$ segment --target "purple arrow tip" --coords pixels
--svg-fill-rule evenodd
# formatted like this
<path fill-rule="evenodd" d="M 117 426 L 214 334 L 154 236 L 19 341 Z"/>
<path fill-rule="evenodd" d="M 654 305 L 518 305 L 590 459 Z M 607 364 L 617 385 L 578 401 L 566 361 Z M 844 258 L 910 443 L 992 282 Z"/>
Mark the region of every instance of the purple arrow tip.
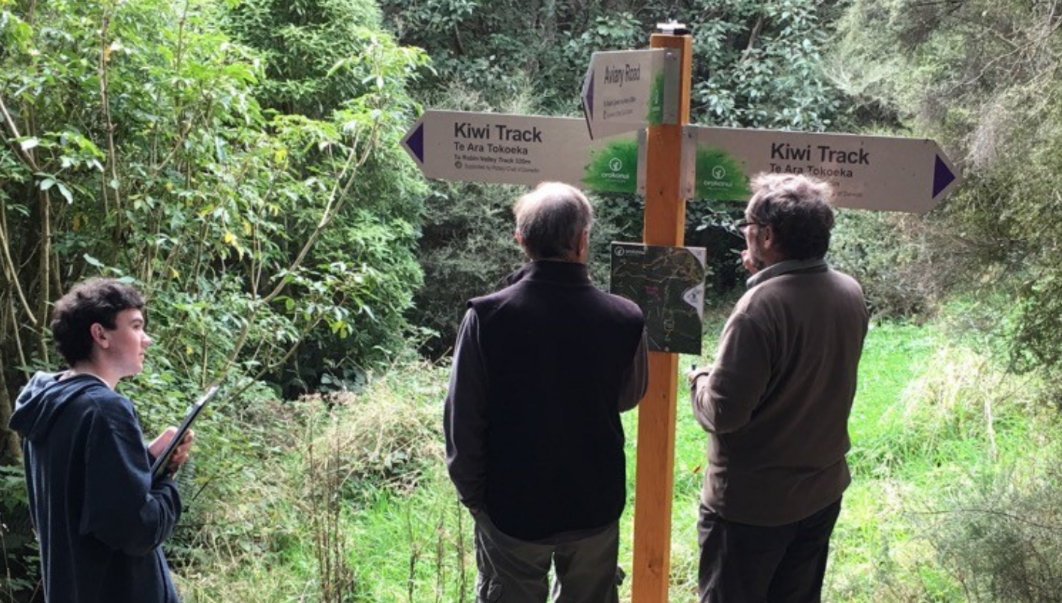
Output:
<path fill-rule="evenodd" d="M 935 198 L 957 178 L 952 172 L 944 161 L 939 156 L 935 156 L 935 162 L 933 184 L 933 191 L 932 198 Z"/>
<path fill-rule="evenodd" d="M 420 163 L 424 164 L 424 151 L 423 134 L 424 124 L 420 123 L 417 127 L 409 136 L 405 142 L 407 147 Z"/>
<path fill-rule="evenodd" d="M 594 117 L 593 114 L 594 81 L 594 75 L 593 71 L 591 71 L 589 84 L 587 94 L 587 111 L 589 114 L 592 121 Z"/>

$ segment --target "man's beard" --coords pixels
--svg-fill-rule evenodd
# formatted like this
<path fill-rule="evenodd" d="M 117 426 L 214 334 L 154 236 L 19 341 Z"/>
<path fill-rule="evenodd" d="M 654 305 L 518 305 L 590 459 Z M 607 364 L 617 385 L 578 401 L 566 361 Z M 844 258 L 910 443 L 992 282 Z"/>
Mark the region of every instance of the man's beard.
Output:
<path fill-rule="evenodd" d="M 750 257 L 752 265 L 758 270 L 762 270 L 766 268 L 766 264 L 761 257 L 754 253 L 750 252 Z"/>

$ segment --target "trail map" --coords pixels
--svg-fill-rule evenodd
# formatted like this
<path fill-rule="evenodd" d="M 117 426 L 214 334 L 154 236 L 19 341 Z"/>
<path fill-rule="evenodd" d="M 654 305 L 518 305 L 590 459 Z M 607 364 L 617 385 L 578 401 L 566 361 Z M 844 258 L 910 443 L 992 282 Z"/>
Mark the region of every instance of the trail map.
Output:
<path fill-rule="evenodd" d="M 610 292 L 634 301 L 645 314 L 649 350 L 691 354 L 701 354 L 706 252 L 705 248 L 653 246 L 631 243 L 615 243 L 611 244 L 611 269 Z"/>

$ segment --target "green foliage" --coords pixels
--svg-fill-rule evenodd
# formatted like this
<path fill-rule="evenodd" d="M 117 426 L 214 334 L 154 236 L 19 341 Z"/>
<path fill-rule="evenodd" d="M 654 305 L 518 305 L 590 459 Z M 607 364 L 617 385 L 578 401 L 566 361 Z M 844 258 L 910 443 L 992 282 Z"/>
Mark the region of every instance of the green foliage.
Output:
<path fill-rule="evenodd" d="M 164 0 L 145 1 L 77 7 L 60 4 L 40 8 L 49 26 L 35 28 L 13 11 L 3 11 L 7 41 L 22 41 L 21 52 L 7 52 L 0 96 L 8 110 L 3 159 L 11 167 L 3 181 L 4 247 L 20 270 L 4 274 L 19 281 L 3 305 L 37 319 L 26 331 L 18 350 L 5 348 L 9 358 L 49 360 L 43 327 L 48 303 L 73 281 L 97 272 L 129 277 L 149 291 L 165 364 L 193 383 L 205 384 L 236 365 L 250 376 L 276 375 L 305 339 L 326 343 L 329 355 L 353 366 L 374 362 L 401 347 L 402 316 L 421 277 L 411 252 L 419 216 L 419 185 L 408 162 L 394 148 L 412 108 L 403 84 L 424 61 L 423 54 L 399 47 L 385 34 L 362 27 L 328 31 L 351 52 L 335 69 L 317 74 L 320 82 L 358 80 L 357 88 L 341 88 L 342 97 L 316 99 L 329 107 L 321 119 L 261 111 L 256 94 L 271 83 L 253 50 L 231 42 L 217 27 L 217 7 L 204 1 L 172 6 Z M 260 6 L 259 18 L 272 14 Z"/>
<path fill-rule="evenodd" d="M 998 312 L 1019 308 L 1010 342 L 1012 367 L 1019 370 L 1041 370 L 1056 376 L 1062 365 L 1060 332 L 1058 243 L 1061 233 L 1059 193 L 1062 170 L 1062 41 L 1057 34 L 1060 17 L 1052 2 L 994 2 L 928 3 L 905 0 L 885 2 L 853 2 L 839 25 L 842 37 L 831 60 L 830 72 L 855 105 L 853 116 L 872 126 L 894 124 L 937 139 L 962 168 L 966 181 L 954 196 L 922 222 L 910 222 L 903 231 L 934 232 L 933 245 L 943 252 L 934 256 L 919 249 L 911 266 L 923 265 L 922 287 L 936 280 L 1002 302 Z"/>
<path fill-rule="evenodd" d="M 1006 374 L 991 361 L 936 326 L 876 325 L 868 335 L 851 422 L 853 479 L 832 544 L 824 600 L 875 603 L 882 601 L 997 601 L 1052 600 L 1053 593 L 1036 590 L 1057 564 L 1057 446 L 1052 440 L 1058 418 L 1034 412 L 1040 381 Z M 401 363 L 385 375 L 370 380 L 361 394 L 306 398 L 298 405 L 264 402 L 247 405 L 238 419 L 257 448 L 230 447 L 239 469 L 209 486 L 225 481 L 227 504 L 194 505 L 195 522 L 180 527 L 189 548 L 178 549 L 176 574 L 185 599 L 197 603 L 243 600 L 282 601 L 320 591 L 316 537 L 346 538 L 346 552 L 331 559 L 354 577 L 352 601 L 466 601 L 475 577 L 471 520 L 457 502 L 443 465 L 439 400 L 445 395 L 447 367 Z M 671 558 L 670 599 L 680 601 L 695 596 L 697 552 L 695 521 L 705 461 L 705 434 L 687 411 L 677 415 Z M 637 413 L 624 414 L 629 478 L 633 480 L 636 454 Z M 725 307 L 710 311 L 709 350 L 725 318 Z M 633 542 L 623 537 L 619 565 L 631 569 Z M 313 526 L 330 513 L 336 522 L 323 533 Z M 628 505 L 621 533 L 631 534 L 632 507 Z M 313 501 L 338 502 L 338 506 L 323 507 Z M 629 598 L 630 579 L 620 589 Z"/>
<path fill-rule="evenodd" d="M 838 210 L 836 214 L 835 228 L 832 234 L 828 259 L 834 267 L 853 276 L 861 283 L 872 313 L 880 317 L 913 317 L 931 315 L 968 277 L 957 258 L 963 258 L 966 248 L 949 237 L 934 222 L 910 215 L 856 210 Z"/>
<path fill-rule="evenodd" d="M 229 468 L 209 488 L 225 487 L 224 504 L 201 505 L 191 524 L 182 518 L 176 572 L 184 600 L 200 603 L 240 600 L 282 601 L 305 597 L 309 588 L 320 601 L 446 601 L 462 599 L 443 594 L 470 587 L 472 576 L 459 568 L 471 569 L 470 523 L 459 506 L 444 471 L 439 399 L 445 394 L 446 371 L 420 362 L 398 364 L 386 375 L 370 376 L 362 392 L 306 397 L 293 404 L 264 401 L 248 404 L 239 417 L 247 442 L 229 449 L 236 471 Z"/>
<path fill-rule="evenodd" d="M 819 66 L 834 4 L 799 0 L 775 2 L 694 0 L 679 7 L 669 1 L 619 2 L 604 0 L 580 3 L 560 2 L 486 2 L 463 0 L 412 3 L 386 0 L 380 5 L 403 41 L 425 48 L 435 58 L 436 76 L 423 82 L 432 89 L 458 82 L 481 91 L 493 106 L 522 88 L 521 74 L 526 74 L 547 111 L 569 113 L 576 109 L 581 81 L 593 52 L 645 47 L 656 23 L 672 18 L 680 19 L 692 29 L 694 41 L 694 119 L 716 124 L 820 130 L 829 125 L 838 105 L 838 96 Z"/>
<path fill-rule="evenodd" d="M 498 185 L 455 183 L 437 183 L 426 201 L 425 219 L 421 234 L 419 256 L 424 272 L 424 286 L 414 297 L 415 319 L 418 324 L 432 333 L 420 351 L 436 358 L 448 353 L 453 345 L 467 299 L 488 293 L 504 285 L 505 277 L 525 261 L 513 235 L 514 224 L 511 207 L 519 193 L 514 187 Z"/>
<path fill-rule="evenodd" d="M 1029 469 L 996 471 L 977 476 L 968 487 L 953 490 L 946 500 L 947 511 L 925 517 L 926 531 L 936 533 L 934 547 L 941 561 L 960 584 L 967 601 L 1007 601 L 1047 603 L 1062 601 L 1062 593 L 1058 588 L 1062 564 L 1062 523 L 1057 503 L 1062 485 L 1056 464 Z"/>
<path fill-rule="evenodd" d="M 688 13 L 678 16 L 692 26 L 696 59 L 693 77 L 693 102 L 698 106 L 694 113 L 710 124 L 737 127 L 763 127 L 799 130 L 822 131 L 832 124 L 834 114 L 839 108 L 839 95 L 821 68 L 822 49 L 826 45 L 830 18 L 833 13 L 832 3 L 809 2 L 804 0 L 785 0 L 777 2 L 703 0 L 692 4 Z"/>
<path fill-rule="evenodd" d="M 35 590 L 39 573 L 38 548 L 37 542 L 33 535 L 29 515 L 29 503 L 25 482 L 24 471 L 21 465 L 0 466 L 0 595 L 7 601 L 18 601 Z"/>
<path fill-rule="evenodd" d="M 102 273 L 137 284 L 148 294 L 149 329 L 155 340 L 144 374 L 120 387 L 135 403 L 148 436 L 177 421 L 196 390 L 215 380 L 225 382 L 223 393 L 200 425 L 195 464 L 182 471 L 182 487 L 207 508 L 239 497 L 231 477 L 249 472 L 265 453 L 259 431 L 237 429 L 251 400 L 270 401 L 280 392 L 358 381 L 369 367 L 386 364 L 404 349 L 405 313 L 422 276 L 413 254 L 424 187 L 397 143 L 415 108 L 405 86 L 428 61 L 421 51 L 400 46 L 371 19 L 372 3 L 329 3 L 323 13 L 309 3 L 256 5 L 254 16 L 275 24 L 292 19 L 291 38 L 304 41 L 298 60 L 316 59 L 313 71 L 301 64 L 271 73 L 270 50 L 234 42 L 223 29 L 231 7 L 212 1 L 135 0 L 93 3 L 0 3 L 0 343 L 0 417 L 33 368 L 57 368 L 46 327 L 51 303 L 77 280 Z M 171 546 L 177 566 L 196 568 L 195 532 L 179 531 Z M 0 465 L 17 461 L 17 443 L 3 420 L 0 428 Z M 236 530 L 228 544 L 259 550 L 270 543 Z M 185 514 L 182 525 L 193 529 L 201 519 L 195 509 Z M 313 80 L 285 84 L 292 69 Z"/>
<path fill-rule="evenodd" d="M 991 359 L 968 346 L 975 342 L 955 340 L 937 325 L 926 327 L 883 325 L 870 331 L 860 368 L 860 383 L 850 422 L 853 483 L 845 495 L 844 510 L 833 539 L 826 587 L 832 601 L 1002 601 L 1021 600 L 1019 591 L 998 591 L 989 597 L 983 585 L 1005 579 L 1005 566 L 1020 565 L 1042 567 L 1039 556 L 1026 556 L 1027 548 L 1011 549 L 999 542 L 997 548 L 980 549 L 986 543 L 970 536 L 969 525 L 994 521 L 999 531 L 1013 531 L 1006 518 L 1015 514 L 1010 502 L 1028 497 L 1044 501 L 1041 478 L 1009 480 L 1009 494 L 991 501 L 979 497 L 982 486 L 1006 475 L 1044 476 L 1044 469 L 1057 465 L 1058 450 L 1049 436 L 1057 427 L 1057 418 L 1037 411 L 1036 401 L 1044 384 L 1035 379 L 1010 375 Z M 1043 511 L 1055 505 L 1044 502 Z"/>
<path fill-rule="evenodd" d="M 380 31 L 380 12 L 373 0 L 238 0 L 228 5 L 222 26 L 235 40 L 259 50 L 265 63 L 265 77 L 260 86 L 259 101 L 266 107 L 285 113 L 296 113 L 315 118 L 327 118 L 334 109 L 367 93 L 376 83 L 368 61 L 359 61 Z M 340 64 L 351 68 L 336 78 L 332 72 Z"/>

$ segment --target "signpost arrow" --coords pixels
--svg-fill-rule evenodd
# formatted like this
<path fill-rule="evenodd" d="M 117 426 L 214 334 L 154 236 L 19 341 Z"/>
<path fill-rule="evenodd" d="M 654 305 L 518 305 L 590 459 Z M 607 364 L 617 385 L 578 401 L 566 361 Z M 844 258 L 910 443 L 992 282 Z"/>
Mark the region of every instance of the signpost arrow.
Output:
<path fill-rule="evenodd" d="M 427 177 L 449 180 L 534 185 L 547 180 L 558 180 L 588 189 L 606 192 L 638 192 L 639 138 L 635 133 L 595 141 L 590 139 L 582 119 L 573 118 L 439 111 L 430 110 L 424 113 L 402 141 L 403 146 Z"/>
<path fill-rule="evenodd" d="M 582 103 L 590 136 L 594 139 L 665 123 L 675 123 L 675 115 L 664 115 L 665 77 L 665 49 L 651 49 L 645 50 L 594 52 L 583 84 Z M 677 104 L 677 97 L 671 102 Z"/>
<path fill-rule="evenodd" d="M 933 140 L 839 134 L 827 134 L 703 127 L 690 126 L 687 131 L 683 152 L 684 192 L 688 197 L 718 200 L 746 200 L 750 196 L 748 178 L 759 172 L 800 173 L 828 181 L 835 187 L 835 204 L 840 207 L 923 213 L 930 210 L 961 183 L 958 174 L 937 144 Z"/>

